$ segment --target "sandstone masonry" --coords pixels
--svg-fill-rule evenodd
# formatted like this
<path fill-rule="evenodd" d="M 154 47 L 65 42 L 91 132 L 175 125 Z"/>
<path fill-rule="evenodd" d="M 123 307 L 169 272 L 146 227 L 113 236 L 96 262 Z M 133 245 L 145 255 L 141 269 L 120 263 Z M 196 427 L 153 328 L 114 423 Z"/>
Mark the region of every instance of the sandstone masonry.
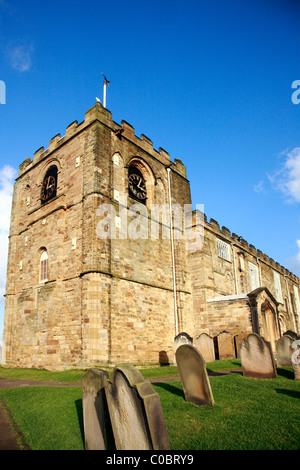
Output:
<path fill-rule="evenodd" d="M 208 222 L 204 214 L 193 213 L 194 221 L 202 220 L 203 246 L 186 250 L 186 232 L 177 237 L 181 219 L 160 218 L 153 210 L 157 206 L 172 204 L 182 208 L 191 204 L 190 188 L 185 167 L 179 159 L 171 161 L 168 153 L 161 148 L 157 151 L 148 137 L 135 135 L 134 128 L 124 120 L 120 125 L 114 122 L 109 111 L 97 102 L 85 115 L 85 120 L 80 124 L 76 121 L 69 125 L 64 136 L 57 135 L 51 139 L 48 149 L 39 148 L 32 159 L 26 158 L 19 168 L 19 175 L 15 183 L 12 207 L 6 290 L 6 304 L 3 343 L 7 365 L 56 369 L 120 363 L 144 364 L 174 361 L 174 337 L 183 330 L 195 339 L 204 332 L 214 336 L 225 330 L 235 335 L 252 331 L 273 342 L 287 330 L 299 331 L 299 279 L 268 257 L 212 219 Z M 100 208 L 108 208 L 114 237 L 99 237 Z M 136 221 L 148 228 L 148 236 L 123 237 L 124 216 L 128 225 L 137 226 Z M 131 208 L 143 195 L 139 190 L 148 195 L 139 202 L 142 209 L 138 215 Z M 157 239 L 149 235 L 155 226 L 159 234 Z M 174 237 L 161 237 L 163 230 L 172 233 Z"/>

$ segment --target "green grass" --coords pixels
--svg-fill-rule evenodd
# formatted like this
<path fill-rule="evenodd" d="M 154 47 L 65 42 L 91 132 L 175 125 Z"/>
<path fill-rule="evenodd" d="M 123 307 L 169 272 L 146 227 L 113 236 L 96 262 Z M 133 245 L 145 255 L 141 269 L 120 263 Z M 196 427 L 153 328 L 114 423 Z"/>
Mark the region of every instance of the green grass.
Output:
<path fill-rule="evenodd" d="M 184 396 L 180 382 L 153 384 L 154 389 L 159 392 L 172 449 L 177 450 L 287 450 L 300 449 L 300 383 L 293 380 L 280 376 L 275 379 L 260 379 L 246 378 L 239 374 L 218 377 L 211 377 L 210 382 L 216 405 L 212 407 L 198 407 L 184 401 Z"/>
<path fill-rule="evenodd" d="M 245 378 L 240 373 L 221 376 L 209 377 L 215 401 L 215 407 L 198 407 L 185 401 L 180 381 L 175 381 L 152 384 L 160 397 L 172 450 L 227 450 L 296 449 L 300 449 L 300 382 L 293 379 L 292 368 L 278 369 L 277 379 L 259 379 Z M 28 445 L 34 450 L 80 450 L 84 448 L 83 437 L 81 387 L 30 386 L 0 390 L 0 399 L 4 401 L 18 427 L 22 432 Z M 165 376 L 178 376 L 177 367 L 168 367 L 140 369 L 145 378 L 151 378 L 161 374 Z M 37 375 L 47 381 L 52 373 L 40 370 L 36 376 L 33 371 L 22 371 L 23 377 L 17 377 L 13 374 L 20 374 L 22 370 L 0 368 L 0 378 L 10 370 L 10 378 L 23 378 L 28 373 L 33 380 L 37 380 Z M 77 371 L 79 376 L 74 375 L 75 371 L 55 373 L 58 381 L 65 382 L 79 382 L 83 372 Z M 240 367 L 239 361 L 217 361 L 206 366 L 210 370 L 221 370 L 227 368 Z"/>
<path fill-rule="evenodd" d="M 60 382 L 69 383 L 80 383 L 82 375 L 85 373 L 85 370 L 77 369 L 55 372 L 43 369 L 23 368 L 8 368 L 0 366 L 0 377 L 3 378 L 28 380 L 37 381 Z M 145 379 L 169 377 L 175 377 L 179 375 L 178 368 L 175 366 L 164 366 L 158 367 L 138 367 Z M 227 370 L 241 367 L 239 360 L 231 359 L 233 360 L 223 360 L 207 363 L 207 370 L 210 371 Z M 102 367 L 111 372 L 111 368 Z"/>
<path fill-rule="evenodd" d="M 83 370 L 70 370 L 64 371 L 54 372 L 47 370 L 39 369 L 13 368 L 0 367 L 0 378 L 17 379 L 39 381 L 57 382 L 74 383 L 80 382 L 81 378 L 85 371 Z"/>
<path fill-rule="evenodd" d="M 81 387 L 50 387 L 32 386 L 16 388 L 4 389 L 0 390 L 0 396 L 4 401 L 10 411 L 17 426 L 22 433 L 28 446 L 34 450 L 79 450 L 84 448 L 82 430 L 82 412 Z"/>
<path fill-rule="evenodd" d="M 161 367 L 155 367 L 141 368 L 139 369 L 145 379 L 162 378 L 166 378 L 179 376 L 179 372 L 177 366 L 165 366 Z M 209 363 L 206 364 L 208 371 L 217 371 L 234 369 L 241 368 L 240 360 L 235 359 L 230 360 L 221 360 Z"/>

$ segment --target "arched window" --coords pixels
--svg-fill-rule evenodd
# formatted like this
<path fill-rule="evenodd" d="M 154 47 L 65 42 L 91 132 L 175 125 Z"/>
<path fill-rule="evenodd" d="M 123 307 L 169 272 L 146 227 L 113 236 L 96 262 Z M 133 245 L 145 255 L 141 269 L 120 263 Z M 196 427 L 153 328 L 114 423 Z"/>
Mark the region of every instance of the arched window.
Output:
<path fill-rule="evenodd" d="M 42 185 L 41 194 L 41 200 L 42 204 L 43 204 L 52 199 L 56 197 L 57 187 L 57 175 L 58 171 L 56 166 L 52 165 L 48 170 L 45 175 Z"/>
<path fill-rule="evenodd" d="M 48 255 L 47 250 L 43 250 L 41 255 L 40 258 L 40 282 L 43 282 L 48 280 Z"/>

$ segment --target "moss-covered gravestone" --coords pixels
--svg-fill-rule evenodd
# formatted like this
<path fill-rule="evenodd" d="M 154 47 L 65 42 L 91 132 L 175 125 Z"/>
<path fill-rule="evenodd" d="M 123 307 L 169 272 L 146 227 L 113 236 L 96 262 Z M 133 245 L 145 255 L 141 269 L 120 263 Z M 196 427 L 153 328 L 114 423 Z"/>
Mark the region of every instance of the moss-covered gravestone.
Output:
<path fill-rule="evenodd" d="M 169 450 L 170 446 L 159 396 L 152 387 L 149 381 L 145 380 L 140 372 L 132 366 L 125 365 L 116 367 L 113 372 L 111 378 L 107 383 L 105 389 L 106 397 L 117 451 L 118 450 Z"/>
<path fill-rule="evenodd" d="M 116 366 L 109 381 L 108 372 L 98 369 L 89 369 L 82 378 L 82 392 L 85 444 L 86 450 L 169 450 L 170 446 L 159 396 L 152 387 L 149 381 L 145 380 L 139 371 L 132 366 Z"/>

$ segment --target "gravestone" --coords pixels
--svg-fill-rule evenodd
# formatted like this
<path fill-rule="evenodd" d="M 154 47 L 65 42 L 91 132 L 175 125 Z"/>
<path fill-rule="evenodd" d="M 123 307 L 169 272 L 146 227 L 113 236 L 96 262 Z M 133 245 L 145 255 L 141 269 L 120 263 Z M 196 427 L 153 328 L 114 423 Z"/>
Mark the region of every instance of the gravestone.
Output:
<path fill-rule="evenodd" d="M 287 367 L 292 366 L 291 355 L 291 345 L 293 341 L 293 339 L 286 335 L 284 336 L 283 336 L 275 342 L 276 348 L 276 359 L 277 367 Z"/>
<path fill-rule="evenodd" d="M 242 342 L 240 348 L 240 358 L 244 377 L 265 378 L 276 378 L 276 371 L 275 364 L 271 347 L 271 343 L 267 342 L 264 338 L 254 333 L 250 333 Z"/>
<path fill-rule="evenodd" d="M 291 345 L 292 356 L 291 357 L 292 366 L 294 371 L 295 380 L 300 380 L 300 340 L 295 340 Z"/>
<path fill-rule="evenodd" d="M 250 332 L 240 332 L 239 334 L 234 336 L 235 345 L 235 349 L 236 351 L 237 357 L 240 357 L 240 353 L 239 352 L 242 341 L 249 333 Z"/>
<path fill-rule="evenodd" d="M 105 391 L 116 448 L 118 450 L 169 450 L 170 446 L 159 396 L 152 387 L 149 381 L 145 380 L 140 372 L 132 366 L 125 365 L 123 366 L 115 367 L 110 380 L 106 384 Z"/>
<path fill-rule="evenodd" d="M 236 357 L 235 348 L 234 337 L 231 333 L 224 331 L 217 335 L 217 340 L 219 356 L 219 359 L 229 359 L 234 358 Z"/>
<path fill-rule="evenodd" d="M 207 405 L 211 406 L 215 405 L 205 362 L 200 352 L 193 346 L 189 344 L 185 344 L 178 347 L 176 351 L 176 360 L 183 388 L 186 401 L 191 402 L 199 406 Z"/>
<path fill-rule="evenodd" d="M 193 344 L 193 338 L 189 336 L 186 332 L 180 332 L 174 339 L 174 344 L 175 352 L 180 345 L 185 344 Z"/>
<path fill-rule="evenodd" d="M 161 366 L 166 366 L 170 365 L 170 363 L 168 355 L 166 351 L 165 350 L 161 350 L 160 352 L 159 350 L 159 362 Z"/>
<path fill-rule="evenodd" d="M 203 333 L 199 335 L 199 336 L 195 341 L 195 346 L 201 354 L 202 356 L 206 362 L 214 362 L 215 360 L 215 356 L 214 341 L 212 337 L 205 333 Z"/>
<path fill-rule="evenodd" d="M 82 388 L 82 396 L 83 416 L 84 426 L 85 448 L 87 450 L 106 450 L 113 447 L 111 429 L 109 417 L 106 403 L 106 399 L 104 389 L 106 381 L 108 378 L 108 372 L 98 369 L 89 369 L 83 376 L 81 380 Z"/>
<path fill-rule="evenodd" d="M 296 340 L 297 338 L 297 333 L 291 330 L 287 330 L 283 335 L 283 336 L 287 336 L 286 335 L 291 337 L 292 339 Z"/>

